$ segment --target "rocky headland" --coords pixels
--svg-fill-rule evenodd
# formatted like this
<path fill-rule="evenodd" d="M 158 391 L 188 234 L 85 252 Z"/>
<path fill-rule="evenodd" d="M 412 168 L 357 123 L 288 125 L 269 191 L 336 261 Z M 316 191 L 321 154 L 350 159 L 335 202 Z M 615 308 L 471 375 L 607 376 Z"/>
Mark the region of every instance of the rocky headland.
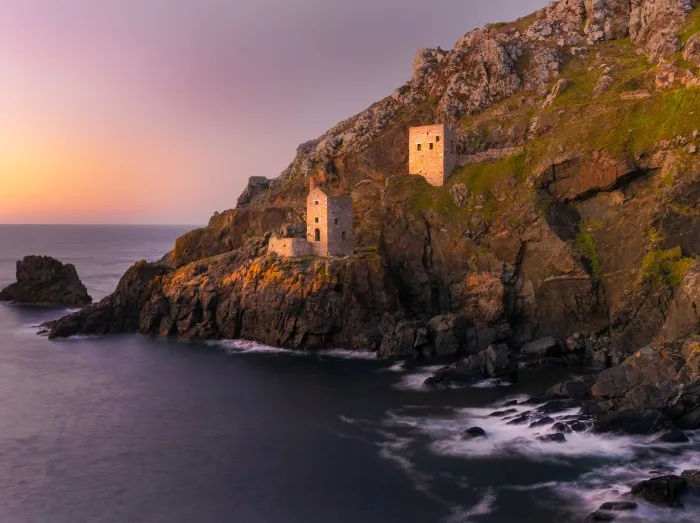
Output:
<path fill-rule="evenodd" d="M 424 49 L 417 53 L 411 79 L 386 98 L 299 147 L 295 160 L 277 179 L 252 178 L 236 208 L 213 215 L 208 226 L 179 237 L 172 251 L 158 263 L 139 262 L 127 272 L 111 297 L 49 324 L 49 337 L 128 332 L 183 339 L 241 338 L 297 350 L 341 348 L 375 352 L 385 358 L 452 357 L 456 363 L 437 372 L 429 381 L 430 386 L 488 377 L 512 379 L 518 368 L 538 365 L 593 365 L 603 372 L 557 386 L 533 402 L 532 413 L 519 413 L 522 423 L 536 423 L 546 414 L 564 437 L 571 424 L 591 430 L 654 433 L 665 430 L 700 428 L 699 350 L 700 312 L 700 10 L 695 0 L 562 0 L 515 22 L 490 25 L 464 35 L 452 50 Z M 270 234 L 303 228 L 306 188 L 311 175 L 331 194 L 351 194 L 355 208 L 356 254 L 345 258 L 281 258 L 266 251 Z M 406 175 L 409 127 L 443 121 L 455 127 L 462 162 L 443 187 L 431 187 L 422 177 Z M 583 410 L 578 419 L 558 420 L 551 413 L 575 405 Z"/>
<path fill-rule="evenodd" d="M 47 256 L 26 256 L 23 260 L 17 261 L 16 272 L 17 281 L 0 291 L 0 301 L 11 301 L 24 304 L 52 306 L 71 306 L 82 307 L 92 303 L 92 299 L 88 294 L 87 290 L 79 278 L 74 265 L 70 264 L 64 264 L 57 260 Z"/>

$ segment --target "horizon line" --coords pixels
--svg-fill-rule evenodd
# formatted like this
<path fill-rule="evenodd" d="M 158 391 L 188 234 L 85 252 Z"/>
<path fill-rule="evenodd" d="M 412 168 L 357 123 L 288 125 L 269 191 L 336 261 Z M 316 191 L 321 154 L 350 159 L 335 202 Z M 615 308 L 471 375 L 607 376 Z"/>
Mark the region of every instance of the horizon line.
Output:
<path fill-rule="evenodd" d="M 85 226 L 89 227 L 102 226 L 119 226 L 123 227 L 127 226 L 140 227 L 147 227 L 149 226 L 154 227 L 158 226 L 171 227 L 205 227 L 207 223 L 201 224 L 173 223 L 118 223 L 114 222 L 106 223 L 22 223 L 16 222 L 4 223 L 0 222 L 0 226 Z"/>

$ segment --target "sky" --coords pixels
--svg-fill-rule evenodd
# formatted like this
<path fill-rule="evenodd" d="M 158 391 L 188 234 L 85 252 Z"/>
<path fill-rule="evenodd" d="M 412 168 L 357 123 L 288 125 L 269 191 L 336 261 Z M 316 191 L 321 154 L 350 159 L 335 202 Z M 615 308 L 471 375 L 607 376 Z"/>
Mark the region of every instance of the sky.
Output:
<path fill-rule="evenodd" d="M 299 144 L 315 138 L 340 121 L 361 111 L 410 79 L 415 52 L 422 47 L 452 48 L 459 36 L 488 22 L 509 21 L 543 7 L 547 0 L 340 0 L 0 0 L 0 223 L 205 223 L 213 212 L 232 208 L 250 176 L 277 177 L 292 160 Z"/>

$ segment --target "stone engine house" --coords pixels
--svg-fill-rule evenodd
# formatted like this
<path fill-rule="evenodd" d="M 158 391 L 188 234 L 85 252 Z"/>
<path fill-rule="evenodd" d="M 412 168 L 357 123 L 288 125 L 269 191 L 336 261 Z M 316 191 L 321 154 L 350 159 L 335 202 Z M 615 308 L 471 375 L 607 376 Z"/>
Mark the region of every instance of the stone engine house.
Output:
<path fill-rule="evenodd" d="M 423 176 L 431 185 L 442 186 L 459 162 L 459 158 L 456 148 L 456 134 L 455 130 L 443 124 L 409 128 L 409 174 Z"/>
<path fill-rule="evenodd" d="M 281 238 L 271 237 L 268 246 L 268 252 L 274 252 L 280 256 L 291 257 L 309 255 L 341 257 L 352 255 L 354 251 L 353 220 L 353 212 L 352 199 L 348 196 L 332 197 L 320 188 L 313 177 L 309 179 L 309 192 L 307 198 L 306 238 Z"/>

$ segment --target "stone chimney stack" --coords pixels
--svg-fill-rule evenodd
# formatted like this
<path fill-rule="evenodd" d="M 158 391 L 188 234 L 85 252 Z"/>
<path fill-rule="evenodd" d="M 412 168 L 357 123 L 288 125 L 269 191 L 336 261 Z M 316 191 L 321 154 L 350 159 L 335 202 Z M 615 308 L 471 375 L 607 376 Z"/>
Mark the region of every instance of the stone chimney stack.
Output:
<path fill-rule="evenodd" d="M 317 187 L 317 182 L 315 177 L 314 176 L 310 176 L 309 179 L 309 191 L 312 191 L 316 189 Z"/>

